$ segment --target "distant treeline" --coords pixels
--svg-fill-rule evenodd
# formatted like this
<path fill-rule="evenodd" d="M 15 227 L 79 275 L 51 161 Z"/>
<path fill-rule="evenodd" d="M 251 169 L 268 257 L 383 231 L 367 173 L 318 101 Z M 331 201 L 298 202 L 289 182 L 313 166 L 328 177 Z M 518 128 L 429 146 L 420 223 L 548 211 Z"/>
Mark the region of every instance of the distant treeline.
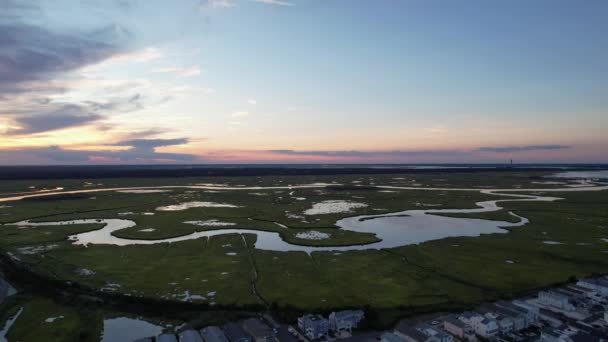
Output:
<path fill-rule="evenodd" d="M 404 165 L 391 164 L 387 165 L 241 165 L 191 165 L 103 166 L 12 166 L 0 167 L 0 180 L 51 179 L 83 179 L 106 178 L 123 178 L 188 177 L 220 177 L 243 176 L 265 176 L 269 175 L 282 176 L 314 176 L 360 174 L 389 174 L 408 173 L 417 174 L 477 172 L 537 171 L 548 171 L 567 168 L 568 171 L 577 170 L 589 170 L 608 169 L 608 165 L 589 164 L 565 165 L 518 165 L 514 167 L 506 165 L 487 164 L 481 165 L 437 165 L 418 168 L 414 165 Z"/>

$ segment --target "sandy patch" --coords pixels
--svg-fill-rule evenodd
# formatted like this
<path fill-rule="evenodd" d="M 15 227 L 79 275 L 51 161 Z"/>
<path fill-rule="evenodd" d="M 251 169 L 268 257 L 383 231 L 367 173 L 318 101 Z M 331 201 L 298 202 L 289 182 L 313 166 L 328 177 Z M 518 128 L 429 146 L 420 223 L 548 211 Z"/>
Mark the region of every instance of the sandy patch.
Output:
<path fill-rule="evenodd" d="M 236 225 L 236 223 L 230 222 L 223 222 L 216 219 L 209 219 L 211 220 L 197 221 L 187 221 L 183 223 L 201 226 L 221 227 L 226 226 L 232 226 Z"/>
<path fill-rule="evenodd" d="M 303 215 L 319 215 L 323 214 L 344 213 L 350 212 L 354 209 L 367 207 L 368 205 L 364 203 L 346 201 L 342 200 L 329 200 L 313 204 L 313 207 L 304 211 Z"/>
<path fill-rule="evenodd" d="M 172 191 L 170 190 L 150 189 L 149 189 L 135 189 L 131 190 L 121 190 L 115 191 L 119 193 L 137 194 L 141 194 L 158 193 L 163 193 Z"/>
<path fill-rule="evenodd" d="M 121 285 L 117 283 L 106 283 L 106 285 L 100 289 L 101 291 L 112 292 L 116 291 L 117 290 L 121 287 Z"/>
<path fill-rule="evenodd" d="M 234 205 L 225 203 L 207 202 L 201 202 L 196 201 L 192 202 L 188 202 L 174 205 L 162 206 L 155 209 L 158 211 L 179 211 L 186 210 L 192 208 L 239 208 L 239 206 Z"/>
<path fill-rule="evenodd" d="M 45 320 L 46 323 L 52 323 L 57 320 L 62 319 L 65 317 L 61 315 L 61 316 L 54 317 L 50 317 L 46 319 Z"/>
<path fill-rule="evenodd" d="M 138 215 L 151 216 L 156 214 L 152 212 L 134 213 L 136 212 L 134 212 L 122 212 L 117 214 L 120 216 Z"/>
<path fill-rule="evenodd" d="M 75 270 L 75 272 L 76 274 L 82 276 L 92 276 L 96 274 L 96 272 L 92 270 L 84 268 L 79 268 Z"/>
<path fill-rule="evenodd" d="M 295 237 L 300 239 L 315 240 L 321 240 L 329 238 L 330 236 L 329 234 L 320 232 L 318 231 L 310 231 L 306 232 L 302 232 L 295 234 Z"/>
<path fill-rule="evenodd" d="M 179 300 L 185 302 L 189 302 L 198 300 L 199 301 L 203 301 L 208 299 L 204 296 L 195 294 L 189 294 L 191 293 L 187 290 L 182 293 L 183 294 L 174 295 L 174 297 L 180 297 Z"/>

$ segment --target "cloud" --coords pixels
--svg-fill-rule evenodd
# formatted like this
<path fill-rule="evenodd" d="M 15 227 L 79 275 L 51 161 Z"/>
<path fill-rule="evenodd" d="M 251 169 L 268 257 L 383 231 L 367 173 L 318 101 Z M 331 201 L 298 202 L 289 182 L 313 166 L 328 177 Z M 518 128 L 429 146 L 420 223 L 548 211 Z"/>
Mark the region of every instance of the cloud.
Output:
<path fill-rule="evenodd" d="M 191 66 L 189 67 L 168 67 L 156 69 L 152 70 L 153 73 L 168 73 L 173 74 L 180 77 L 190 77 L 195 76 L 201 74 L 201 69 L 197 66 Z"/>
<path fill-rule="evenodd" d="M 276 154 L 295 156 L 311 156 L 334 157 L 353 157 L 357 158 L 376 157 L 402 157 L 425 156 L 433 156 L 456 155 L 466 153 L 458 150 L 414 150 L 410 151 L 402 150 L 380 151 L 362 151 L 352 150 L 330 151 L 298 151 L 285 149 L 287 150 L 269 150 L 269 152 Z"/>
<path fill-rule="evenodd" d="M 111 56 L 104 61 L 103 65 L 115 63 L 129 63 L 133 62 L 138 63 L 143 63 L 159 59 L 163 57 L 163 54 L 161 50 L 155 47 L 148 47 L 141 49 L 137 50 L 118 53 Z"/>
<path fill-rule="evenodd" d="M 146 150 L 151 150 L 157 147 L 170 146 L 187 144 L 189 139 L 183 138 L 177 139 L 136 139 L 132 140 L 122 141 L 114 145 L 121 146 L 130 146 L 135 149 Z"/>
<path fill-rule="evenodd" d="M 102 119 L 101 115 L 90 112 L 84 107 L 72 104 L 67 104 L 57 109 L 47 113 L 35 115 L 20 116 L 14 119 L 17 128 L 11 128 L 4 133 L 8 135 L 37 133 L 85 125 Z"/>
<path fill-rule="evenodd" d="M 295 4 L 286 1 L 278 0 L 250 0 L 250 1 L 267 4 L 273 5 L 286 6 L 295 6 Z"/>
<path fill-rule="evenodd" d="M 481 152 L 492 152 L 497 153 L 545 150 L 557 150 L 570 148 L 569 146 L 561 145 L 530 145 L 528 146 L 492 147 L 483 147 L 473 150 L 397 150 L 375 151 L 342 150 L 328 151 L 301 151 L 286 149 L 272 150 L 266 151 L 274 154 L 286 156 L 317 157 L 325 157 L 348 158 L 358 159 L 389 158 L 426 157 L 448 158 L 453 157 L 472 157 Z"/>
<path fill-rule="evenodd" d="M 178 89 L 165 84 L 157 87 L 145 78 L 114 79 L 104 68 L 116 64 L 146 63 L 164 57 L 163 52 L 155 47 L 135 48 L 131 32 L 118 24 L 98 25 L 97 29 L 61 31 L 55 28 L 61 25 L 52 25 L 53 12 L 44 12 L 44 7 L 36 3 L 13 0 L 0 0 L 0 134 L 29 138 L 28 134 L 35 134 L 75 127 L 95 125 L 98 130 L 118 130 L 106 134 L 114 139 L 122 136 L 121 144 L 98 151 L 99 145 L 89 151 L 85 146 L 77 151 L 64 146 L 28 147 L 14 150 L 0 149 L 0 159 L 17 163 L 21 160 L 53 163 L 99 161 L 138 162 L 145 160 L 150 162 L 171 161 L 194 161 L 196 157 L 186 154 L 156 152 L 157 148 L 188 143 L 187 139 L 145 139 L 163 133 L 167 130 L 141 128 L 139 133 L 127 134 L 110 119 L 112 114 L 131 112 L 164 102 L 195 90 Z M 95 2 L 95 9 L 99 6 L 120 7 L 123 11 L 133 4 L 130 0 L 116 0 L 112 2 Z M 192 76 L 202 72 L 197 66 L 170 70 L 178 76 Z"/>
<path fill-rule="evenodd" d="M 104 29 L 83 34 L 70 33 L 70 34 L 52 32 L 44 28 L 17 22 L 0 23 L 0 99 L 17 94 L 33 90 L 29 85 L 38 82 L 48 81 L 57 75 L 72 71 L 104 60 L 121 50 L 116 33 L 123 30 Z"/>
<path fill-rule="evenodd" d="M 12 135 L 38 133 L 85 125 L 103 119 L 103 114 L 112 110 L 127 111 L 142 108 L 139 94 L 102 101 L 71 100 L 66 95 L 71 88 L 83 86 L 87 81 L 74 72 L 98 64 L 113 58 L 121 59 L 128 49 L 127 44 L 131 37 L 129 31 L 119 25 L 113 24 L 85 32 L 72 31 L 68 32 L 55 31 L 36 24 L 26 23 L 29 18 L 46 16 L 37 5 L 24 5 L 20 2 L 9 0 L 0 0 L 0 5 L 4 14 L 0 18 L 0 114 L 14 123 L 3 133 Z M 155 51 L 147 51 L 148 55 Z M 95 79 L 95 83 L 103 81 Z"/>
<path fill-rule="evenodd" d="M 94 111 L 106 111 L 121 112 L 123 113 L 143 109 L 144 107 L 143 101 L 144 99 L 142 95 L 137 93 L 130 96 L 121 98 L 114 98 L 110 100 L 104 102 L 86 101 L 84 102 Z"/>
<path fill-rule="evenodd" d="M 128 141 L 139 140 L 159 135 L 160 134 L 166 133 L 169 131 L 167 129 L 159 128 L 153 128 L 145 130 L 136 132 L 131 132 L 124 136 L 126 137 L 126 138 L 120 141 Z"/>
<path fill-rule="evenodd" d="M 227 8 L 234 7 L 236 6 L 233 1 L 229 0 L 202 0 L 200 6 L 201 9 L 218 8 Z"/>
<path fill-rule="evenodd" d="M 57 146 L 53 146 L 38 148 L 26 148 L 0 151 L 0 160 L 23 161 L 29 164 L 33 163 L 74 164 L 101 163 L 117 163 L 122 164 L 145 163 L 174 163 L 195 162 L 198 160 L 196 156 L 189 154 L 155 152 L 156 147 L 180 145 L 187 143 L 189 139 L 181 138 L 179 139 L 139 139 L 120 142 L 115 145 L 131 147 L 129 149 L 116 151 L 112 150 L 75 150 L 67 149 Z"/>
<path fill-rule="evenodd" d="M 481 152 L 485 152 L 506 153 L 514 152 L 537 151 L 541 151 L 556 150 L 567 149 L 571 146 L 561 145 L 528 145 L 526 146 L 516 146 L 494 147 L 481 147 L 476 151 Z"/>
<path fill-rule="evenodd" d="M 252 105 L 256 105 L 257 104 L 257 100 L 254 98 L 249 98 L 247 101 L 248 103 Z"/>
<path fill-rule="evenodd" d="M 139 94 L 135 94 L 127 97 L 118 97 L 104 102 L 86 101 L 80 104 L 66 103 L 51 103 L 47 100 L 41 101 L 38 105 L 34 105 L 25 112 L 10 116 L 14 123 L 3 133 L 9 135 L 21 135 L 39 133 L 81 126 L 105 119 L 107 113 L 114 112 L 126 113 L 144 108 L 143 97 Z"/>

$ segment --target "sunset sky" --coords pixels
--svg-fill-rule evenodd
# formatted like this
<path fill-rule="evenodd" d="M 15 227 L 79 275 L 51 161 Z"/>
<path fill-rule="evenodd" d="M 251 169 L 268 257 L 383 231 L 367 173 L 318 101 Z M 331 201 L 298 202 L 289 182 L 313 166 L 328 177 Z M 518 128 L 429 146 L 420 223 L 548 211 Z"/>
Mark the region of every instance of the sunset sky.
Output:
<path fill-rule="evenodd" d="M 608 162 L 608 0 L 517 0 L 503 1 L 471 0 L 185 0 L 181 1 L 79 0 L 29 1 L 0 0 L 0 164 L 295 163 L 479 163 L 508 162 Z"/>

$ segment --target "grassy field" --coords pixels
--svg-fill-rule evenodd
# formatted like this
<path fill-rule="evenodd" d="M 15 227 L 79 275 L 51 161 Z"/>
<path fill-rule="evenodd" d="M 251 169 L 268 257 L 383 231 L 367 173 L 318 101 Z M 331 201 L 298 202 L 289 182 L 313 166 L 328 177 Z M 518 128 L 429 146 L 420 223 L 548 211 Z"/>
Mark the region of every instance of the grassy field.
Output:
<path fill-rule="evenodd" d="M 66 236 L 100 228 L 98 224 L 27 228 L 5 225 L 0 229 L 0 248 L 15 255 L 36 272 L 55 279 L 70 281 L 108 292 L 170 301 L 200 303 L 219 307 L 261 305 L 302 310 L 329 310 L 333 308 L 371 306 L 387 322 L 405 314 L 474 305 L 480 302 L 519 294 L 577 277 L 608 271 L 608 226 L 608 191 L 550 194 L 565 199 L 555 202 L 504 202 L 499 212 L 457 216 L 510 221 L 518 221 L 507 213 L 511 211 L 530 219 L 531 224 L 511 229 L 510 233 L 444 239 L 386 250 L 305 253 L 264 251 L 253 248 L 255 235 L 223 235 L 171 244 L 120 247 L 107 245 L 75 246 L 66 241 Z M 228 228 L 244 228 L 278 232 L 288 242 L 312 245 L 338 245 L 367 243 L 375 240 L 373 235 L 340 230 L 334 225 L 337 220 L 354 215 L 387 213 L 438 205 L 432 208 L 473 208 L 476 201 L 501 198 L 476 192 L 399 190 L 394 192 L 383 192 L 371 187 L 360 189 L 331 187 L 323 189 L 209 191 L 188 189 L 175 189 L 167 193 L 133 194 L 102 192 L 69 198 L 56 198 L 5 203 L 8 207 L 0 209 L 0 219 L 4 224 L 21 220 L 50 221 L 83 218 L 126 218 L 136 222 L 137 226 L 114 233 L 123 238 L 156 239 L 177 236 L 215 227 L 194 226 L 183 222 L 214 219 L 237 224 Z M 484 175 L 416 175 L 414 181 L 427 186 L 473 186 L 476 177 L 480 186 L 532 185 L 538 174 Z M 302 212 L 324 200 L 345 200 L 369 205 L 346 213 L 306 216 Z M 336 182 L 362 184 L 413 183 L 410 175 L 384 175 L 380 176 L 339 176 Z M 309 177 L 266 179 L 254 178 L 213 180 L 245 185 L 297 184 L 333 180 Z M 191 201 L 208 201 L 236 205 L 240 208 L 195 208 L 182 211 L 157 211 L 158 207 Z M 328 240 L 297 239 L 295 233 L 313 230 L 331 234 Z M 208 183 L 212 180 L 164 180 L 162 184 Z M 104 180 L 107 186 L 124 186 L 127 180 Z M 47 305 L 49 298 L 39 298 L 30 305 Z M 154 184 L 153 180 L 136 180 L 137 185 Z M 70 320 L 62 324 L 78 326 L 84 322 Z M 20 185 L 4 185 L 1 189 L 18 189 Z M 27 247 L 43 247 L 30 255 Z M 79 329 L 65 327 L 76 334 L 83 334 Z M 562 244 L 545 244 L 547 240 Z"/>
<path fill-rule="evenodd" d="M 235 186 L 280 186 L 321 182 L 341 184 L 410 186 L 421 187 L 478 188 L 514 188 L 518 187 L 527 188 L 544 188 L 559 187 L 559 184 L 544 184 L 542 183 L 553 179 L 547 178 L 552 173 L 542 172 L 491 172 L 470 172 L 466 171 L 459 173 L 443 173 L 439 172 L 411 174 L 344 175 L 318 176 L 219 177 L 163 178 L 130 178 L 88 179 L 13 180 L 0 182 L 0 196 L 9 196 L 9 194 L 53 189 L 60 187 L 66 190 L 93 189 L 121 187 L 134 187 L 167 185 L 225 184 Z M 554 181 L 564 182 L 564 179 L 554 179 Z"/>
<path fill-rule="evenodd" d="M 22 312 L 9 331 L 7 337 L 9 341 L 60 341 L 65 342 L 72 341 L 95 342 L 99 341 L 102 325 L 102 313 L 98 310 L 90 310 L 85 307 L 71 304 L 61 303 L 53 299 L 38 296 L 22 295 L 16 295 L 1 305 L 2 313 L 0 317 L 0 321 L 4 322 L 10 317 L 14 315 L 22 308 Z M 46 322 L 50 318 L 57 318 L 52 322 Z"/>

